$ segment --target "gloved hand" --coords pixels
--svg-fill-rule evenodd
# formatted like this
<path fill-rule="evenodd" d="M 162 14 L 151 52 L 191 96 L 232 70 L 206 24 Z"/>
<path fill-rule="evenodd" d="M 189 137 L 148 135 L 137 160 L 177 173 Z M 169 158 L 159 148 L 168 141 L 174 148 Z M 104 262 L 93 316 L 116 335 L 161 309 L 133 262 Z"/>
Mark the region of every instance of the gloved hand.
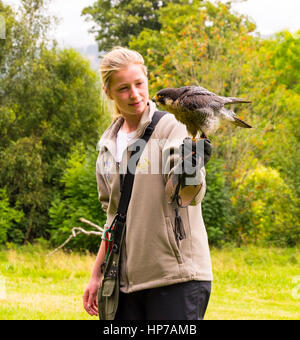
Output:
<path fill-rule="evenodd" d="M 205 166 L 208 162 L 211 156 L 212 152 L 212 148 L 211 143 L 209 139 L 201 139 L 196 142 L 189 138 L 185 138 L 182 144 L 179 149 L 182 159 L 182 177 L 186 177 L 186 176 L 190 177 L 195 175 L 197 168 Z"/>
<path fill-rule="evenodd" d="M 182 145 L 179 148 L 181 158 L 178 165 L 174 169 L 173 173 L 167 182 L 166 187 L 166 196 L 169 203 L 176 201 L 180 207 L 184 207 L 188 206 L 200 190 L 203 178 L 197 170 L 207 164 L 212 154 L 212 147 L 210 141 L 207 139 L 201 139 L 195 143 L 191 138 L 185 138 Z"/>

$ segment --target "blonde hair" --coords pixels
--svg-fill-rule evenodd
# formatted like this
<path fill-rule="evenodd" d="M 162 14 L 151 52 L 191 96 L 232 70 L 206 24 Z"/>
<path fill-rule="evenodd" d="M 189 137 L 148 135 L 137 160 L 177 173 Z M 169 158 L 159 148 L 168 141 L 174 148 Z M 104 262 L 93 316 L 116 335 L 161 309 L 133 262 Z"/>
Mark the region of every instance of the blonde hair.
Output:
<path fill-rule="evenodd" d="M 109 94 L 111 78 L 114 72 L 116 72 L 126 67 L 130 64 L 136 64 L 141 65 L 143 72 L 147 77 L 147 69 L 144 63 L 144 60 L 141 54 L 136 51 L 126 48 L 119 46 L 117 46 L 103 56 L 101 62 L 100 67 L 100 71 L 102 83 L 106 94 Z M 120 113 L 115 104 L 114 106 L 114 110 L 116 114 Z"/>

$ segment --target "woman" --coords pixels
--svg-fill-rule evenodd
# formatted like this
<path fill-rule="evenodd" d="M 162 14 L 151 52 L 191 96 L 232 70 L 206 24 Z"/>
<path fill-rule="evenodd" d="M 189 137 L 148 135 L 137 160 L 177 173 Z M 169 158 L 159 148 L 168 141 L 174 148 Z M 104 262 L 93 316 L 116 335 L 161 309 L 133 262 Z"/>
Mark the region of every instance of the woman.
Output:
<path fill-rule="evenodd" d="M 194 320 L 203 318 L 209 299 L 212 276 L 208 242 L 201 211 L 201 201 L 205 193 L 205 168 L 199 168 L 193 176 L 197 179 L 198 183 L 184 187 L 193 199 L 190 205 L 184 208 L 167 203 L 171 193 L 165 190 L 169 183 L 178 180 L 175 170 L 181 160 L 181 155 L 178 151 L 188 134 L 185 126 L 177 121 L 172 114 L 165 114 L 158 123 L 139 161 L 136 173 L 130 202 L 127 215 L 125 240 L 122 246 L 120 277 L 120 292 L 119 305 L 115 320 Z M 157 110 L 154 103 L 149 100 L 147 72 L 142 56 L 137 52 L 118 46 L 104 56 L 100 67 L 104 90 L 109 99 L 113 101 L 117 118 L 104 133 L 99 143 L 99 153 L 96 169 L 99 199 L 107 215 L 106 227 L 109 227 L 115 215 L 120 197 L 120 174 L 126 167 L 129 146 L 142 135 Z M 92 271 L 91 278 L 83 296 L 84 309 L 91 315 L 98 315 L 97 292 L 102 280 L 101 265 L 105 258 L 105 242 L 101 242 L 100 248 Z M 180 238 L 174 231 L 174 221 L 179 214 L 184 231 Z"/>

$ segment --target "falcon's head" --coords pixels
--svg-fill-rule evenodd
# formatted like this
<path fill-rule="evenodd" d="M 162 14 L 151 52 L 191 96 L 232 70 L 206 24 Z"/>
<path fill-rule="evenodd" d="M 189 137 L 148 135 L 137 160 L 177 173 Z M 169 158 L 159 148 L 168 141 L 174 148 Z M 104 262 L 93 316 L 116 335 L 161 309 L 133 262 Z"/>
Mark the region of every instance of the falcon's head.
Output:
<path fill-rule="evenodd" d="M 152 99 L 153 102 L 155 102 L 164 107 L 171 107 L 179 96 L 178 89 L 172 88 L 166 88 L 157 92 L 153 98 Z"/>
<path fill-rule="evenodd" d="M 163 107 L 170 109 L 171 108 L 176 105 L 175 102 L 183 93 L 187 91 L 187 87 L 183 88 L 183 87 L 179 88 L 166 88 L 159 91 L 158 91 L 152 99 L 152 101 L 157 103 Z"/>
<path fill-rule="evenodd" d="M 178 94 L 176 92 L 177 89 L 173 88 L 166 88 L 157 92 L 153 98 L 152 97 L 152 101 L 156 102 L 160 104 L 165 105 L 167 101 L 172 100 L 170 101 L 174 101 L 178 98 Z"/>

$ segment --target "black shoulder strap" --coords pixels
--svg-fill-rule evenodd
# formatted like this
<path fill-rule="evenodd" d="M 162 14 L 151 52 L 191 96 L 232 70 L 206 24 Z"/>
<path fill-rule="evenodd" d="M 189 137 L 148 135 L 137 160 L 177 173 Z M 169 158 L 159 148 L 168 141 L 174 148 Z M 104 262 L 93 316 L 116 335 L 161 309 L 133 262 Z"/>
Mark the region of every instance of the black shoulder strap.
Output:
<path fill-rule="evenodd" d="M 143 136 L 137 142 L 132 145 L 132 150 L 130 158 L 128 162 L 127 171 L 124 178 L 121 188 L 121 195 L 116 215 L 112 225 L 114 224 L 115 227 L 114 232 L 114 242 L 113 251 L 118 252 L 120 246 L 120 242 L 123 228 L 125 224 L 128 207 L 130 202 L 134 179 L 136 168 L 141 155 L 156 126 L 159 121 L 164 115 L 169 113 L 164 111 L 156 111 L 153 116 L 151 123 L 147 127 L 145 131 Z"/>

